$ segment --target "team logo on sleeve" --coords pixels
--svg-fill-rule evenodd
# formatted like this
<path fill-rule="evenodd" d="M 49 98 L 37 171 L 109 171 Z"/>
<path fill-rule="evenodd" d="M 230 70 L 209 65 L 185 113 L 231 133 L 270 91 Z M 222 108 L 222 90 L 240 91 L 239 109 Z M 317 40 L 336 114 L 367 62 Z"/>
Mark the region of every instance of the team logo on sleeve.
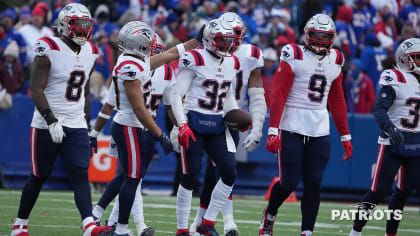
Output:
<path fill-rule="evenodd" d="M 35 49 L 35 52 L 41 53 L 45 51 L 45 47 L 40 47 L 42 46 L 38 47 Z"/>
<path fill-rule="evenodd" d="M 189 66 L 190 65 L 190 61 L 184 58 L 183 60 L 182 58 L 182 62 L 185 67 Z"/>
<path fill-rule="evenodd" d="M 287 51 L 283 51 L 282 54 L 283 57 L 286 58 L 290 56 L 290 55 Z"/>

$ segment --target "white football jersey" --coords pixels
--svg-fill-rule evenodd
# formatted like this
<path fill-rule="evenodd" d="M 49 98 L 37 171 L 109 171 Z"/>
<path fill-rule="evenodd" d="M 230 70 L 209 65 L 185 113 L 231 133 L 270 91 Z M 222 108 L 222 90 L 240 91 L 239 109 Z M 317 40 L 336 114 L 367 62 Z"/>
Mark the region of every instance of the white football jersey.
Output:
<path fill-rule="evenodd" d="M 381 73 L 379 84 L 382 86 L 392 86 L 395 92 L 395 98 L 387 113 L 390 120 L 398 129 L 407 132 L 420 132 L 419 120 L 420 104 L 420 84 L 413 74 L 394 69 L 386 70 Z M 389 144 L 388 139 L 384 139 L 380 137 L 378 142 L 381 144 Z M 379 96 L 383 96 L 381 93 Z"/>
<path fill-rule="evenodd" d="M 223 114 L 223 101 L 235 77 L 241 66 L 237 56 L 229 57 L 224 57 L 220 64 L 220 60 L 211 55 L 206 49 L 196 49 L 185 52 L 180 58 L 179 63 L 180 70 L 189 70 L 194 72 L 195 76 L 192 80 L 189 90 L 184 99 L 184 110 L 192 110 L 206 114 Z"/>
<path fill-rule="evenodd" d="M 288 44 L 282 50 L 280 60 L 288 63 L 294 73 L 293 84 L 288 95 L 287 99 L 280 123 L 280 129 L 312 137 L 317 137 L 329 135 L 329 116 L 327 108 L 327 101 L 330 88 L 333 81 L 338 78 L 341 72 L 341 68 L 344 63 L 344 57 L 342 53 L 335 49 L 331 49 L 329 54 L 320 60 L 319 56 L 303 46 Z"/>
<path fill-rule="evenodd" d="M 164 64 L 166 65 L 161 66 L 152 72 L 152 76 L 151 80 L 147 80 L 144 85 L 142 84 L 143 89 L 142 90 L 146 107 L 154 118 L 156 118 L 158 109 L 161 101 L 162 101 L 164 105 L 170 105 L 170 94 L 169 90 L 171 85 L 175 82 L 174 75 L 172 68 L 168 64 Z M 107 103 L 115 107 L 116 103 L 115 88 L 114 83 L 112 83 L 109 90 L 107 97 L 106 102 Z"/>
<path fill-rule="evenodd" d="M 242 44 L 233 54 L 239 59 L 241 67 L 240 66 L 240 71 L 236 74 L 236 78 L 232 82 L 232 90 L 239 107 L 241 109 L 247 104 L 246 99 L 249 78 L 251 73 L 254 69 L 264 67 L 264 62 L 263 57 L 260 49 L 254 45 L 248 44 Z"/>
<path fill-rule="evenodd" d="M 121 125 L 143 128 L 144 127 L 133 112 L 132 107 L 128 99 L 126 94 L 125 89 L 123 82 L 133 80 L 141 80 L 141 89 L 143 94 L 150 92 L 150 87 L 143 87 L 151 80 L 150 63 L 150 58 L 148 57 L 144 59 L 144 61 L 128 55 L 121 54 L 118 58 L 117 62 L 114 67 L 112 74 L 115 94 L 115 105 L 117 109 L 117 113 L 114 118 L 115 122 Z"/>
<path fill-rule="evenodd" d="M 87 128 L 84 110 L 85 103 L 84 88 L 89 78 L 90 73 L 99 54 L 98 48 L 90 42 L 85 43 L 78 54 L 72 50 L 59 38 L 46 36 L 41 38 L 35 43 L 34 52 L 35 56 L 46 56 L 50 59 L 51 65 L 48 80 L 44 93 L 48 102 L 50 108 L 56 118 L 65 126 L 71 128 Z M 31 125 L 32 127 L 44 129 L 48 128 L 44 119 L 36 108 L 35 109 Z"/>

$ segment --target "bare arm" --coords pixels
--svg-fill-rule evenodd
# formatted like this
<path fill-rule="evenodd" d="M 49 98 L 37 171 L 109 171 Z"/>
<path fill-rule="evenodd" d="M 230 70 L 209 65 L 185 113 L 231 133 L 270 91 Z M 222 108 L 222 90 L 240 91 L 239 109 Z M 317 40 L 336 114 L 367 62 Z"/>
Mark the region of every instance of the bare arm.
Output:
<path fill-rule="evenodd" d="M 48 102 L 44 93 L 44 90 L 47 84 L 51 65 L 51 63 L 47 56 L 36 56 L 32 65 L 30 75 L 30 86 L 31 96 L 38 111 L 44 116 L 46 112 L 50 110 Z"/>
<path fill-rule="evenodd" d="M 179 59 L 179 53 L 177 47 L 173 47 L 163 53 L 155 55 L 151 57 L 150 62 L 151 70 L 153 70 L 159 67 L 164 64 L 170 63 L 172 61 Z M 198 46 L 199 46 L 199 42 L 195 39 L 191 39 L 184 43 L 183 43 L 185 50 L 190 50 Z"/>
<path fill-rule="evenodd" d="M 262 88 L 263 86 L 263 84 L 261 78 L 261 69 L 259 68 L 255 68 L 257 69 L 252 70 L 249 79 L 248 84 L 248 88 Z"/>
<path fill-rule="evenodd" d="M 90 130 L 90 77 L 93 71 L 93 67 L 89 74 L 89 78 L 85 85 L 84 91 L 85 101 L 84 111 L 85 115 L 85 119 L 87 123 L 88 130 Z"/>
<path fill-rule="evenodd" d="M 174 124 L 176 126 L 178 126 L 174 113 L 173 113 L 171 105 L 165 105 L 165 108 L 169 118 L 173 125 Z"/>
<path fill-rule="evenodd" d="M 156 138 L 162 135 L 162 131 L 156 124 L 149 112 L 146 108 L 144 104 L 144 100 L 143 95 L 141 89 L 141 84 L 140 80 L 126 80 L 123 82 L 127 97 L 132 107 L 133 111 L 140 122 L 149 130 L 153 133 Z"/>

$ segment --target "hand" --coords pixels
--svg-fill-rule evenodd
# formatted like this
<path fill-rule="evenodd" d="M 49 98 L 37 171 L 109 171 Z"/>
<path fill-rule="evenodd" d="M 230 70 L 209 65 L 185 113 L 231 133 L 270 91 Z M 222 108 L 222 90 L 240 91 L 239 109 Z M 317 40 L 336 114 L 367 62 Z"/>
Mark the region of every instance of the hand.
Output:
<path fill-rule="evenodd" d="M 97 153 L 97 137 L 90 136 L 89 139 L 90 153 L 90 157 L 93 157 L 94 153 Z"/>
<path fill-rule="evenodd" d="M 49 125 L 48 124 L 48 128 L 51 138 L 54 143 L 62 143 L 63 138 L 66 136 L 63 130 L 63 128 L 60 122 L 55 122 Z"/>
<path fill-rule="evenodd" d="M 163 150 L 165 154 L 166 155 L 173 151 L 173 149 L 171 141 L 165 134 L 165 133 L 161 132 L 163 133 L 157 138 L 157 140 L 160 144 L 163 149 Z"/>
<path fill-rule="evenodd" d="M 257 133 L 252 131 L 251 131 L 243 143 L 243 146 L 246 151 L 251 152 L 255 150 L 259 145 L 262 135 L 255 134 Z"/>
<path fill-rule="evenodd" d="M 201 44 L 202 44 L 203 33 L 206 26 L 207 25 L 203 24 L 195 37 L 196 40 Z"/>
<path fill-rule="evenodd" d="M 346 161 L 346 160 L 350 159 L 351 155 L 352 157 L 353 147 L 350 140 L 346 141 L 342 141 L 342 144 L 345 152 L 343 156 L 342 160 Z"/>
<path fill-rule="evenodd" d="M 266 142 L 266 147 L 268 150 L 269 151 L 273 153 L 276 153 L 281 150 L 281 143 L 278 135 L 269 135 Z"/>
<path fill-rule="evenodd" d="M 394 126 L 393 126 L 386 129 L 386 133 L 387 133 L 390 139 L 392 145 L 398 145 L 404 143 L 404 136 L 400 130 Z"/>
<path fill-rule="evenodd" d="M 180 153 L 180 146 L 178 140 L 179 128 L 175 126 L 174 126 L 170 133 L 170 138 L 173 148 L 175 152 Z"/>
<path fill-rule="evenodd" d="M 249 130 L 250 128 L 251 130 L 252 125 L 250 125 L 246 128 L 238 131 L 243 132 L 245 132 Z"/>
<path fill-rule="evenodd" d="M 182 123 L 184 124 L 180 124 L 179 127 L 178 141 L 180 145 L 186 148 L 188 148 L 189 144 L 189 138 L 192 137 L 190 138 L 194 141 L 196 141 L 194 134 L 190 128 L 189 127 L 187 123 Z"/>

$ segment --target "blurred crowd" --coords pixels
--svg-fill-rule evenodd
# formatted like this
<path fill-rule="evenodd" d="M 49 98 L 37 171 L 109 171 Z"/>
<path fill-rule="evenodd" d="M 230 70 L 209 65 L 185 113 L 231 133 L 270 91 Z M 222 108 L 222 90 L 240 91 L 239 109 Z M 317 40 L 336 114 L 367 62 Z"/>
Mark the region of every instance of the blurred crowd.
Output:
<path fill-rule="evenodd" d="M 227 11 L 237 12 L 247 25 L 246 42 L 254 44 L 262 49 L 265 63 L 262 72 L 264 87 L 268 95 L 272 77 L 278 64 L 281 48 L 288 43 L 302 44 L 305 36 L 303 30 L 306 21 L 316 13 L 325 13 L 331 16 L 336 23 L 337 35 L 334 42 L 334 47 L 343 51 L 346 61 L 344 68 L 344 88 L 349 112 L 362 113 L 370 113 L 376 97 L 380 72 L 384 69 L 393 68 L 395 63 L 394 54 L 400 42 L 406 39 L 420 35 L 420 0 L 255 0 L 225 1 L 221 0 L 72 0 L 31 0 L 27 6 L 11 6 L 0 11 L 0 110 L 11 105 L 10 94 L 20 93 L 29 95 L 29 72 L 33 59 L 32 47 L 37 39 L 44 35 L 58 35 L 54 26 L 60 9 L 70 2 L 80 2 L 88 7 L 95 22 L 94 32 L 91 40 L 100 47 L 101 54 L 91 78 L 91 90 L 93 99 L 100 100 L 106 96 L 110 75 L 119 53 L 117 43 L 117 38 L 120 27 L 129 21 L 140 20 L 148 23 L 163 40 L 167 49 L 194 36 L 203 24 Z M 266 96 L 267 104 L 270 105 L 270 98 Z M 176 68 L 178 63 L 171 64 Z"/>

